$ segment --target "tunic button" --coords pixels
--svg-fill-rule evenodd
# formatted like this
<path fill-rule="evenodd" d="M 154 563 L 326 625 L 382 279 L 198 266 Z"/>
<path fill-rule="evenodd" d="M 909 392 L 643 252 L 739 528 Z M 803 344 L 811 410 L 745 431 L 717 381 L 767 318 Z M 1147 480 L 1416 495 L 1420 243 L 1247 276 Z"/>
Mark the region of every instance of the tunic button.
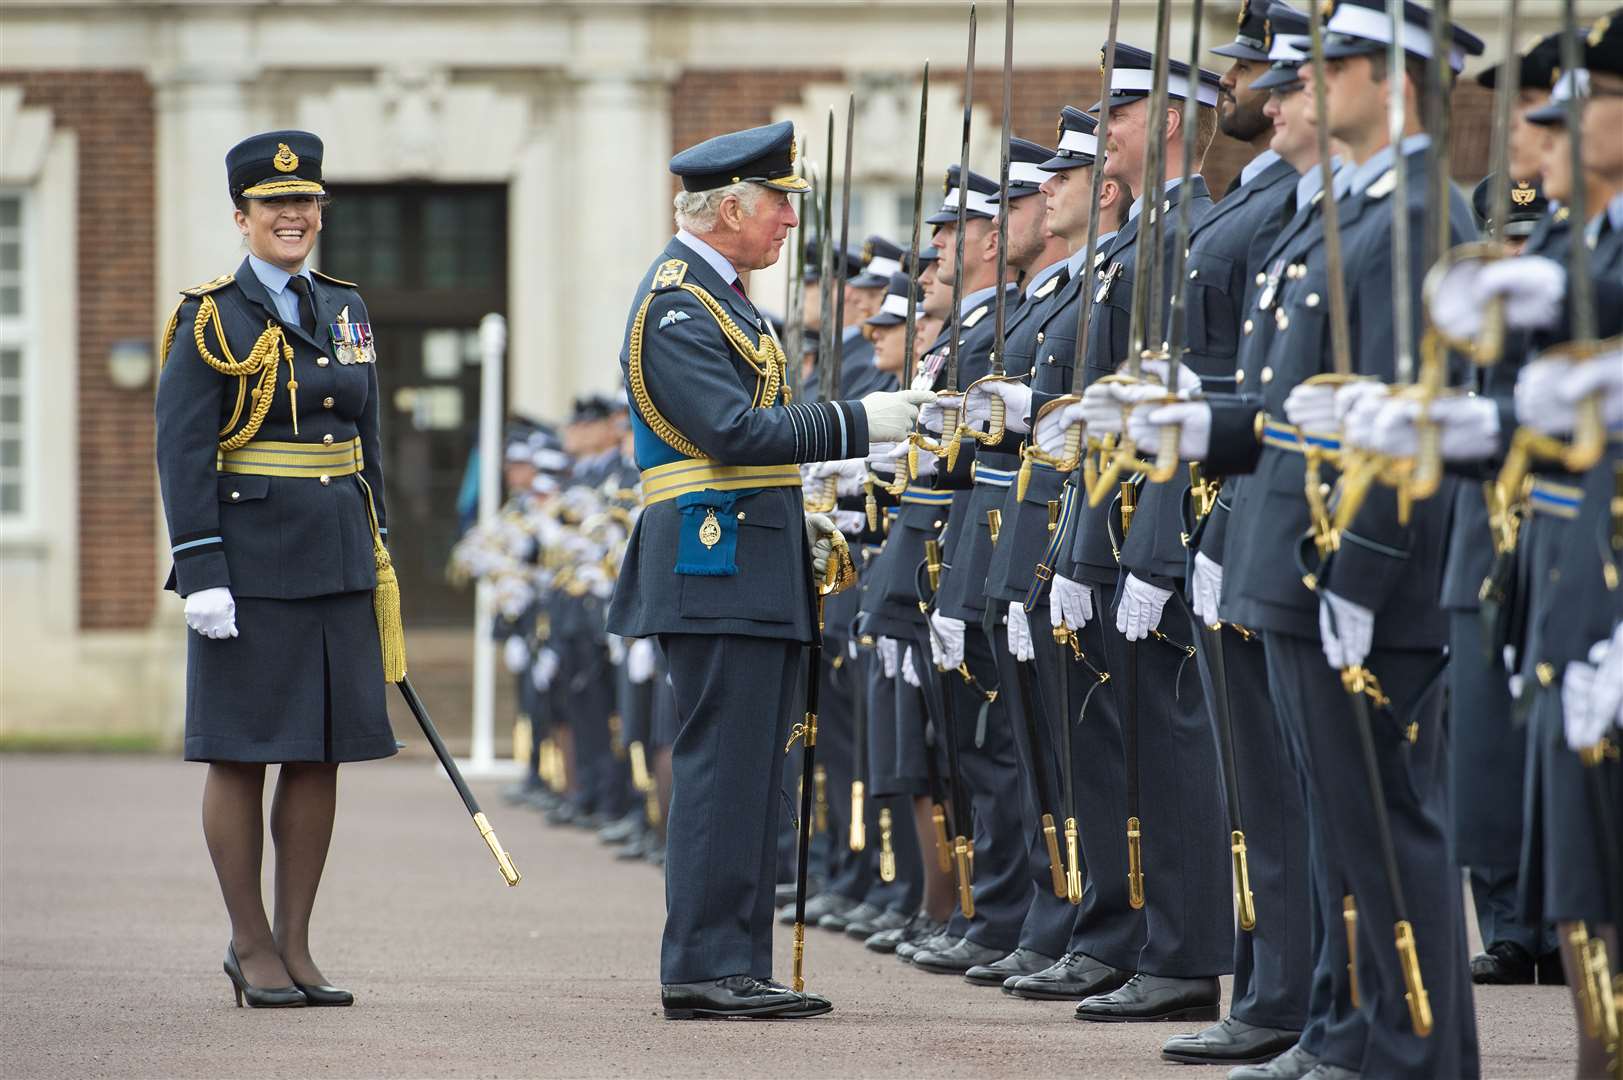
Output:
<path fill-rule="evenodd" d="M 1240 384 L 1245 381 L 1246 375 L 1244 369 L 1236 369 L 1235 376 L 1235 380 L 1236 384 Z"/>
<path fill-rule="evenodd" d="M 322 404 L 324 408 L 329 409 L 333 408 L 336 400 L 330 396 L 324 398 Z"/>
<path fill-rule="evenodd" d="M 235 490 L 230 493 L 229 497 L 232 501 L 236 501 L 240 499 L 240 492 Z"/>
<path fill-rule="evenodd" d="M 1198 277 L 1198 270 L 1190 270 L 1189 277 L 1192 281 Z"/>
<path fill-rule="evenodd" d="M 1287 316 L 1282 309 L 1276 309 L 1276 325 L 1279 330 L 1283 331 L 1288 328 L 1289 320 Z"/>
<path fill-rule="evenodd" d="M 932 527 L 938 529 L 942 526 L 942 522 L 939 520 L 937 520 L 932 523 Z"/>
<path fill-rule="evenodd" d="M 1260 287 L 1265 285 L 1267 278 L 1266 273 L 1262 272 L 1258 272 L 1255 278 L 1256 285 Z"/>
<path fill-rule="evenodd" d="M 319 480 L 322 486 L 328 486 L 330 483 L 330 477 L 327 475 L 320 475 Z"/>
<path fill-rule="evenodd" d="M 1274 374 L 1271 366 L 1264 366 L 1260 373 L 1261 381 L 1266 384 L 1272 381 Z"/>
<path fill-rule="evenodd" d="M 742 522 L 746 520 L 746 516 L 745 512 L 738 512 L 736 516 L 738 521 Z"/>
<path fill-rule="evenodd" d="M 1245 322 L 1243 326 L 1244 333 L 1248 335 L 1253 332 L 1254 326 L 1253 320 L 1248 318 Z"/>
<path fill-rule="evenodd" d="M 1315 292 L 1309 294 L 1304 301 L 1307 307 L 1312 308 L 1316 308 L 1320 302 L 1320 296 Z"/>
<path fill-rule="evenodd" d="M 324 435 L 322 441 L 323 445 L 331 445 L 334 441 L 331 433 Z"/>
<path fill-rule="evenodd" d="M 317 358 L 316 363 L 318 367 L 326 367 L 329 363 L 329 359 L 325 356 L 321 356 Z"/>
<path fill-rule="evenodd" d="M 1036 343 L 1041 344 L 1045 339 L 1045 335 L 1043 331 L 1039 331 L 1036 337 Z"/>

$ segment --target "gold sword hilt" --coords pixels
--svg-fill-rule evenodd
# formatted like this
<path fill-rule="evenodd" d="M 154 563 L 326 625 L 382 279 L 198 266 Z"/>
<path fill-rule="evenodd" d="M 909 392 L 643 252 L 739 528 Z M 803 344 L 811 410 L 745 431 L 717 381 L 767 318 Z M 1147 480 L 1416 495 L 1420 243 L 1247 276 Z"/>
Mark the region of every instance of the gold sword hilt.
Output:
<path fill-rule="evenodd" d="M 1361 1004 L 1357 962 L 1358 944 L 1358 916 L 1355 898 L 1350 894 L 1345 894 L 1343 900 L 1343 919 L 1348 951 L 1348 961 L 1349 997 L 1351 1005 L 1355 1008 L 1359 1008 Z"/>
<path fill-rule="evenodd" d="M 1231 851 L 1233 866 L 1235 897 L 1239 924 L 1242 929 L 1249 931 L 1255 929 L 1256 917 L 1253 894 L 1250 886 L 1246 838 L 1242 830 L 1232 830 L 1231 835 Z"/>
<path fill-rule="evenodd" d="M 503 877 L 509 887 L 517 886 L 523 877 L 514 864 L 509 854 L 502 846 L 484 813 L 480 812 L 473 816 L 474 823 L 496 860 Z"/>
<path fill-rule="evenodd" d="M 796 921 L 793 928 L 792 961 L 792 988 L 797 992 L 803 991 L 805 983 L 804 976 L 805 930 L 804 922 Z"/>
<path fill-rule="evenodd" d="M 1083 885 L 1079 844 L 1079 830 L 1075 817 L 1068 817 L 1065 824 L 1067 864 L 1065 897 L 1070 904 L 1079 905 L 1082 899 Z"/>
<path fill-rule="evenodd" d="M 973 919 L 975 912 L 973 889 L 973 870 L 968 839 L 963 836 L 957 836 L 954 841 L 954 855 L 957 871 L 960 908 L 965 919 Z"/>
<path fill-rule="evenodd" d="M 990 539 L 993 545 L 997 544 L 1000 536 L 1002 524 L 1002 511 L 997 508 L 989 508 L 986 512 Z"/>
<path fill-rule="evenodd" d="M 1050 865 L 1053 892 L 1057 898 L 1065 898 L 1067 894 L 1066 889 L 1066 875 L 1065 866 L 1061 858 L 1056 825 L 1052 813 L 1043 813 L 1042 818 L 1042 828 Z"/>
<path fill-rule="evenodd" d="M 932 815 L 939 871 L 950 874 L 953 868 L 952 846 L 947 834 L 944 807 L 939 803 L 933 803 Z"/>
<path fill-rule="evenodd" d="M 862 852 L 866 848 L 865 813 L 865 782 L 861 780 L 853 780 L 851 786 L 851 816 L 848 845 L 852 852 Z"/>
<path fill-rule="evenodd" d="M 1394 927 L 1396 946 L 1401 962 L 1406 989 L 1405 996 L 1415 1034 L 1421 1037 L 1429 1036 L 1433 1026 L 1433 1016 L 1428 995 L 1423 982 L 1412 926 L 1407 920 L 1400 920 Z"/>
<path fill-rule="evenodd" d="M 1142 865 L 1141 838 L 1141 823 L 1139 818 L 1135 816 L 1127 820 L 1129 904 L 1135 910 L 1142 909 L 1145 903 L 1144 880 Z"/>
<path fill-rule="evenodd" d="M 892 844 L 892 834 L 893 822 L 891 810 L 887 807 L 881 807 L 879 821 L 881 846 L 879 864 L 879 876 L 881 881 L 887 883 L 893 882 L 896 877 L 896 859 Z"/>

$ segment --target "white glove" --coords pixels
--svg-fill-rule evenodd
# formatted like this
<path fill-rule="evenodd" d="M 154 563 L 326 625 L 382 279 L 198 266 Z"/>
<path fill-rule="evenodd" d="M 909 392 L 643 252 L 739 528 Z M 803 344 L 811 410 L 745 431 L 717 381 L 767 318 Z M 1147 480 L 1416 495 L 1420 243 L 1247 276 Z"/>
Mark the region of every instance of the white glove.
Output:
<path fill-rule="evenodd" d="M 1124 581 L 1116 619 L 1117 629 L 1131 642 L 1143 640 L 1159 626 L 1165 605 L 1172 595 L 1171 591 L 1154 586 L 1130 573 Z"/>
<path fill-rule="evenodd" d="M 990 410 L 989 399 L 983 394 L 978 392 L 974 394 L 956 395 L 957 406 L 960 410 L 959 425 L 969 427 L 985 424 L 990 418 Z"/>
<path fill-rule="evenodd" d="M 1057 628 L 1063 625 L 1072 632 L 1081 630 L 1093 617 L 1094 610 L 1092 587 L 1087 584 L 1074 581 L 1057 573 L 1051 578 L 1050 618 L 1052 627 Z"/>
<path fill-rule="evenodd" d="M 1374 449 L 1375 433 L 1375 423 L 1381 411 L 1389 402 L 1389 398 L 1383 394 L 1366 392 L 1343 399 L 1338 393 L 1337 401 L 1338 421 L 1344 443 L 1363 449 Z M 1344 411 L 1341 406 L 1345 399 L 1348 406 Z"/>
<path fill-rule="evenodd" d="M 1034 440 L 1041 451 L 1056 458 L 1064 452 L 1066 436 L 1070 429 L 1083 421 L 1083 406 L 1078 402 L 1049 410 L 1037 423 L 1034 434 Z"/>
<path fill-rule="evenodd" d="M 860 493 L 867 474 L 867 466 L 865 460 L 861 458 L 814 463 L 810 468 L 810 478 L 815 481 L 823 481 L 833 477 L 836 481 L 836 490 L 838 495 L 849 496 Z"/>
<path fill-rule="evenodd" d="M 503 651 L 504 665 L 510 674 L 521 674 L 529 664 L 529 652 L 527 644 L 523 636 L 515 634 L 508 637 L 505 641 Z"/>
<path fill-rule="evenodd" d="M 1328 384 L 1317 384 L 1304 382 L 1293 387 L 1285 399 L 1284 408 L 1287 421 L 1298 428 L 1309 431 L 1330 432 L 1337 429 L 1335 405 L 1336 387 Z"/>
<path fill-rule="evenodd" d="M 1168 361 L 1159 359 L 1151 359 L 1142 361 L 1141 370 L 1147 376 L 1152 375 L 1160 381 L 1166 392 L 1185 397 L 1191 396 L 1201 391 L 1202 383 L 1198 375 L 1181 363 L 1177 364 L 1176 380 L 1169 379 L 1167 373 Z"/>
<path fill-rule="evenodd" d="M 1623 623 L 1609 639 L 1597 642 L 1589 649 L 1588 662 L 1569 661 L 1563 678 L 1562 701 L 1566 741 L 1570 749 L 1576 751 L 1591 747 L 1613 726 L 1623 724 Z"/>
<path fill-rule="evenodd" d="M 531 676 L 532 684 L 537 691 L 545 692 L 551 685 L 559 667 L 559 659 L 555 651 L 550 648 L 543 648 L 537 657 L 531 669 Z"/>
<path fill-rule="evenodd" d="M 1202 624 L 1209 627 L 1220 626 L 1219 605 L 1222 587 L 1223 569 L 1221 565 L 1204 554 L 1197 552 L 1194 562 L 1191 585 L 1193 611 Z"/>
<path fill-rule="evenodd" d="M 1558 262 L 1538 256 L 1526 256 L 1492 261 L 1482 265 L 1476 280 L 1476 304 L 1480 312 L 1494 296 L 1504 297 L 1506 324 L 1519 330 L 1550 326 L 1559 315 L 1566 290 L 1566 270 Z"/>
<path fill-rule="evenodd" d="M 1032 388 L 1022 381 L 989 380 L 975 385 L 967 395 L 969 415 L 972 419 L 984 411 L 983 419 L 990 419 L 990 398 L 995 397 L 1003 401 L 1005 409 L 1004 427 L 1008 432 L 1023 434 L 1029 431 L 1027 419 L 1032 398 Z"/>
<path fill-rule="evenodd" d="M 877 642 L 876 648 L 881 661 L 882 673 L 886 678 L 895 678 L 898 670 L 898 642 L 892 638 L 881 636 Z"/>
<path fill-rule="evenodd" d="M 809 552 L 814 571 L 820 579 L 826 573 L 829 560 L 833 550 L 833 536 L 839 532 L 834 520 L 825 514 L 813 513 L 805 516 L 805 526 Z"/>
<path fill-rule="evenodd" d="M 1165 387 L 1148 383 L 1132 384 L 1120 383 L 1094 383 L 1085 389 L 1081 402 L 1082 416 L 1093 435 L 1121 434 L 1124 414 L 1130 412 L 1133 406 L 1143 401 L 1167 397 Z"/>
<path fill-rule="evenodd" d="M 933 390 L 908 390 L 870 393 L 860 401 L 867 417 L 870 442 L 901 442 L 913 429 L 921 406 L 936 399 Z"/>
<path fill-rule="evenodd" d="M 626 675 L 631 684 L 642 684 L 652 679 L 657 669 L 657 651 L 653 640 L 648 638 L 633 639 L 628 648 L 626 658 Z"/>
<path fill-rule="evenodd" d="M 913 648 L 909 647 L 902 655 L 899 667 L 903 680 L 907 685 L 917 688 L 921 687 L 921 681 L 915 665 Z"/>
<path fill-rule="evenodd" d="M 1623 352 L 1614 352 L 1595 357 L 1585 362 L 1574 364 L 1569 375 L 1558 384 L 1555 392 L 1564 401 L 1574 406 L 1593 394 L 1601 394 L 1603 419 L 1607 427 L 1614 430 L 1623 425 Z"/>
<path fill-rule="evenodd" d="M 1203 460 L 1209 455 L 1212 419 L 1210 404 L 1201 400 L 1136 409 L 1129 416 L 1128 433 L 1135 446 L 1144 453 L 1153 454 L 1159 452 L 1161 431 L 1171 426 L 1179 426 L 1178 447 L 1180 460 Z"/>
<path fill-rule="evenodd" d="M 869 454 L 865 462 L 867 468 L 874 473 L 892 477 L 898 467 L 898 463 L 905 454 L 905 443 L 889 442 L 871 443 Z"/>
<path fill-rule="evenodd" d="M 927 403 L 920 408 L 917 420 L 917 426 L 925 431 L 941 435 L 944 423 L 943 410 L 949 408 L 957 410 L 961 403 L 961 396 L 957 394 L 940 393 L 933 401 Z"/>
<path fill-rule="evenodd" d="M 206 638 L 221 640 L 239 636 L 235 621 L 235 606 L 234 599 L 229 589 L 224 587 L 214 587 L 200 590 L 189 595 L 185 598 L 184 615 L 188 627 Z"/>
<path fill-rule="evenodd" d="M 1433 401 L 1429 409 L 1429 420 L 1439 428 L 1439 446 L 1442 457 L 1449 461 L 1477 461 L 1491 456 L 1497 451 L 1499 443 L 1499 410 L 1493 401 L 1473 395 L 1443 397 Z M 1418 424 L 1421 402 L 1399 398 L 1383 404 L 1374 422 L 1370 449 L 1390 457 L 1409 458 L 1418 452 L 1419 441 Z"/>
<path fill-rule="evenodd" d="M 837 509 L 832 512 L 832 519 L 840 532 L 853 537 L 859 536 L 866 529 L 866 514 L 862 511 Z"/>
<path fill-rule="evenodd" d="M 965 622 L 944 616 L 937 611 L 930 614 L 930 640 L 934 663 L 941 670 L 956 670 L 964 661 Z"/>
<path fill-rule="evenodd" d="M 1027 614 L 1022 603 L 1014 602 L 1009 604 L 1007 618 L 1007 643 L 1009 652 L 1017 662 L 1028 662 L 1034 658 L 1034 649 Z"/>
<path fill-rule="evenodd" d="M 1374 613 L 1370 610 L 1327 591 L 1321 591 L 1321 602 L 1319 620 L 1323 650 L 1331 667 L 1339 670 L 1362 665 L 1368 654 L 1372 644 Z"/>

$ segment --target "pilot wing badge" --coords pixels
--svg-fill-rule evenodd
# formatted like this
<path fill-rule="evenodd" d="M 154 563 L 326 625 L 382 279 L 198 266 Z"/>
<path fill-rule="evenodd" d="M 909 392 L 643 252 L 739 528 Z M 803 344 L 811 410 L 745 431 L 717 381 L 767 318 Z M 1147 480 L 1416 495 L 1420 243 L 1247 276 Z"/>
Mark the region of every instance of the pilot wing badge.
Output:
<path fill-rule="evenodd" d="M 690 319 L 690 316 L 685 312 L 678 309 L 671 309 L 663 316 L 658 325 L 660 330 L 680 322 Z"/>

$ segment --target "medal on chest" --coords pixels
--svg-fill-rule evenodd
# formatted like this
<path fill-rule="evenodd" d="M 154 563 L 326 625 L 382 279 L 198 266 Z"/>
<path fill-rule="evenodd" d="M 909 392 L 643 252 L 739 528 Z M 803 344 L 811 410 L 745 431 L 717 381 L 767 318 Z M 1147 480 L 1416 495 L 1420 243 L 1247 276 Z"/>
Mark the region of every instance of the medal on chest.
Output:
<path fill-rule="evenodd" d="M 913 381 L 913 389 L 929 390 L 933 388 L 937 376 L 945 363 L 947 355 L 945 350 L 939 350 L 925 355 Z"/>
<path fill-rule="evenodd" d="M 349 321 L 349 309 L 347 305 L 339 312 L 338 321 L 329 325 L 338 362 L 342 365 L 374 362 L 376 358 L 371 327 L 369 323 L 358 323 Z"/>
<path fill-rule="evenodd" d="M 699 528 L 698 537 L 702 545 L 708 550 L 714 548 L 723 536 L 715 508 L 708 508 L 704 519 Z"/>
<path fill-rule="evenodd" d="M 1115 283 L 1124 272 L 1124 265 L 1119 261 L 1114 261 L 1099 277 L 1099 283 L 1094 296 L 1094 304 L 1105 303 L 1111 294 Z"/>
<path fill-rule="evenodd" d="M 1257 306 L 1259 310 L 1268 310 L 1272 305 L 1276 297 L 1286 258 L 1280 257 L 1272 265 L 1261 283 L 1262 287 L 1257 299 Z"/>

